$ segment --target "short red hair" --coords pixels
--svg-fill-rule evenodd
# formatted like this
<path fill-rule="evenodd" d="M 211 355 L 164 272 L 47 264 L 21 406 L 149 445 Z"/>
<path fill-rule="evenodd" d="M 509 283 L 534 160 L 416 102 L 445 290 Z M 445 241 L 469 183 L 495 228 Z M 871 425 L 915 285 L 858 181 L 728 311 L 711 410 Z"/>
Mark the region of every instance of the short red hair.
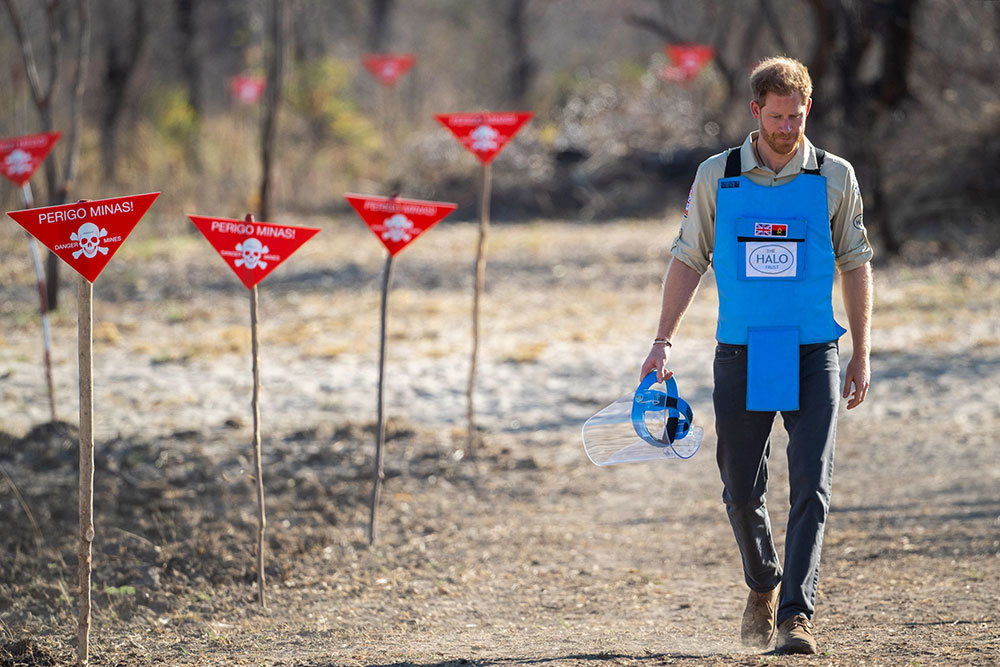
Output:
<path fill-rule="evenodd" d="M 795 59 L 783 56 L 766 58 L 755 67 L 750 76 L 750 82 L 753 98 L 760 106 L 764 106 L 766 94 L 772 92 L 778 95 L 787 96 L 799 92 L 804 103 L 811 97 L 813 87 L 811 78 L 805 65 Z"/>

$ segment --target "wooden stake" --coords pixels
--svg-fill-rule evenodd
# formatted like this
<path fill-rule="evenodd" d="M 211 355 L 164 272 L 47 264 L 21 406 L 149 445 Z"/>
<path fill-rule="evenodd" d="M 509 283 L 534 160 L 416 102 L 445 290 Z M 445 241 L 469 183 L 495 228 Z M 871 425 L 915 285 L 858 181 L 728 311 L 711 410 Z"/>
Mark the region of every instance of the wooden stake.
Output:
<path fill-rule="evenodd" d="M 78 556 L 79 566 L 79 613 L 77 658 L 80 665 L 88 665 L 90 625 L 91 621 L 91 592 L 92 544 L 95 534 L 93 520 L 94 446 L 93 435 L 93 379 L 92 374 L 93 330 L 92 284 L 81 276 L 78 288 L 78 330 L 80 406 L 79 427 L 79 523 L 80 539 Z"/>
<path fill-rule="evenodd" d="M 381 488 L 384 477 L 383 465 L 384 453 L 385 424 L 384 405 L 384 380 L 387 332 L 387 306 L 392 273 L 393 256 L 389 254 L 386 259 L 383 274 L 378 378 L 377 403 L 376 443 L 368 538 L 369 545 L 373 545 L 377 537 L 377 510 L 381 493 Z"/>
<path fill-rule="evenodd" d="M 264 570 L 265 554 L 265 546 L 264 537 L 266 525 L 261 449 L 259 396 L 260 388 L 258 331 L 258 319 L 257 312 L 258 302 L 256 285 L 250 291 L 253 388 L 252 404 L 253 416 L 253 441 L 258 507 L 257 558 L 259 604 L 263 608 L 267 608 L 265 593 L 265 574 Z"/>
<path fill-rule="evenodd" d="M 472 323 L 473 344 L 467 390 L 467 453 L 474 455 L 478 440 L 476 431 L 474 407 L 474 393 L 479 341 L 479 327 L 480 297 L 485 288 L 486 250 L 489 222 L 489 205 L 491 194 L 491 166 L 485 162 L 482 166 L 478 249 L 475 265 L 475 278 Z"/>
<path fill-rule="evenodd" d="M 392 148 L 397 149 L 403 139 L 400 134 L 402 114 L 401 107 L 401 96 L 397 82 L 389 91 L 387 107 L 389 111 L 389 134 Z"/>
<path fill-rule="evenodd" d="M 375 84 L 377 90 L 376 97 L 376 103 L 378 107 L 378 124 L 381 131 L 384 147 L 386 154 L 390 154 L 395 147 L 392 134 L 390 118 L 388 107 L 389 92 L 386 87 L 377 82 Z"/>
<path fill-rule="evenodd" d="M 50 418 L 53 423 L 57 420 L 54 395 L 54 389 L 51 366 L 51 338 L 48 311 L 48 299 L 43 266 L 35 238 L 26 232 L 30 252 L 34 268 L 39 299 L 39 308 L 43 338 L 43 351 L 44 369 L 47 385 L 50 408 Z M 29 183 L 25 183 L 22 187 L 22 197 L 26 209 L 34 208 L 33 195 Z"/>

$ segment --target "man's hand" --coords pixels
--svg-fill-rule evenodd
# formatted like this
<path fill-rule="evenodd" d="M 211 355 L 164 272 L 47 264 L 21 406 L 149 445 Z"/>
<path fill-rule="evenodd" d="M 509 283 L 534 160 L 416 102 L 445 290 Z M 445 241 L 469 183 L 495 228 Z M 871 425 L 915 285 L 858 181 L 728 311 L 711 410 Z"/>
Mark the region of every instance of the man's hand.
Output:
<path fill-rule="evenodd" d="M 862 266 L 841 274 L 842 294 L 850 326 L 853 351 L 851 360 L 847 366 L 842 396 L 850 399 L 846 407 L 850 410 L 864 402 L 870 383 L 870 335 L 873 293 L 871 266 L 867 263 Z"/>
<path fill-rule="evenodd" d="M 657 375 L 657 381 L 662 382 L 671 377 L 674 372 L 666 370 L 667 362 L 669 359 L 671 347 L 663 344 L 654 344 L 641 367 L 640 376 L 640 380 L 652 371 L 656 371 Z"/>
<path fill-rule="evenodd" d="M 847 406 L 848 410 L 855 408 L 864 401 L 870 385 L 870 365 L 868 355 L 854 355 L 847 367 L 842 395 L 844 399 L 849 399 Z"/>

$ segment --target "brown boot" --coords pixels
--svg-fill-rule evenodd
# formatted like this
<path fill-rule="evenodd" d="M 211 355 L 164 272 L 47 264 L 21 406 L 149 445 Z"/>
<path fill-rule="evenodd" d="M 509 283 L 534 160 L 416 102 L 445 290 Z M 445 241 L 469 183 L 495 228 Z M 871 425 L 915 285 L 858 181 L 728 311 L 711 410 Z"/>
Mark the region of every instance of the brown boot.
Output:
<path fill-rule="evenodd" d="M 767 648 L 775 637 L 775 619 L 779 589 L 776 586 L 773 590 L 761 593 L 750 590 L 742 619 L 741 630 L 741 638 L 744 645 L 759 648 Z"/>
<path fill-rule="evenodd" d="M 812 624 L 804 615 L 797 615 L 783 620 L 778 629 L 778 635 L 776 653 L 781 654 L 817 654 L 817 646 L 811 632 Z"/>

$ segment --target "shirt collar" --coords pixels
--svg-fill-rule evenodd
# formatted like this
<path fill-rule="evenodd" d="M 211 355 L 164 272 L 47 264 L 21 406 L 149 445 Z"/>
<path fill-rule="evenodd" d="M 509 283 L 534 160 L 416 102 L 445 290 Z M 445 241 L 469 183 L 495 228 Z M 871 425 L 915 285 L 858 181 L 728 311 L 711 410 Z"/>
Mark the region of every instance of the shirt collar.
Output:
<path fill-rule="evenodd" d="M 800 173 L 805 169 L 816 169 L 818 165 L 816 154 L 816 150 L 807 137 L 803 136 L 799 149 L 790 161 L 777 176 L 788 176 Z M 758 164 L 753 149 L 753 142 L 759 137 L 759 131 L 755 130 L 750 133 L 740 148 L 741 172 L 748 172 L 757 169 L 771 173 L 768 168 Z"/>

